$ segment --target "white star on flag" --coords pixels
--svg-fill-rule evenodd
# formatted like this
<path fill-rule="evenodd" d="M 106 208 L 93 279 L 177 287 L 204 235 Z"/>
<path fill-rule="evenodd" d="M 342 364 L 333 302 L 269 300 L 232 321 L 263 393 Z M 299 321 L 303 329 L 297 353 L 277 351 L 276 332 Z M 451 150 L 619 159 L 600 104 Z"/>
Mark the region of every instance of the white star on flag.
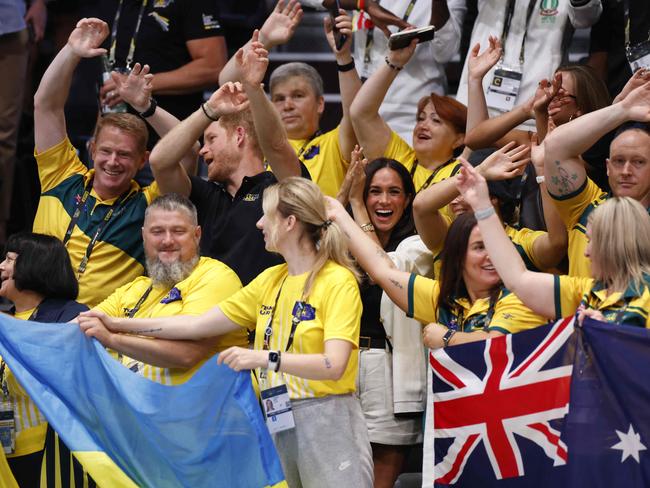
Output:
<path fill-rule="evenodd" d="M 621 441 L 610 448 L 622 451 L 622 457 L 621 462 L 623 462 L 630 456 L 634 458 L 638 464 L 640 463 L 639 452 L 648 448 L 640 442 L 640 434 L 635 432 L 632 425 L 630 424 L 628 432 L 626 433 L 616 430 L 616 433 Z"/>

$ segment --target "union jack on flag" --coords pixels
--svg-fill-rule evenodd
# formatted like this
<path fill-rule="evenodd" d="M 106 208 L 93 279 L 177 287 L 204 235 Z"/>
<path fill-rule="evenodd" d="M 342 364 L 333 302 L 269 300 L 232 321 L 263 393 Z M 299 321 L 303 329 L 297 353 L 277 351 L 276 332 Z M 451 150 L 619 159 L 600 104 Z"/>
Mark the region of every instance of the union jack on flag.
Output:
<path fill-rule="evenodd" d="M 572 368 L 572 357 L 568 350 L 573 332 L 573 318 L 569 318 L 523 333 L 492 338 L 486 341 L 430 352 L 429 359 L 433 374 L 433 426 L 435 442 L 434 480 L 436 485 L 450 485 L 477 486 L 478 482 L 502 480 L 530 475 L 536 476 L 567 463 L 567 448 L 561 437 L 562 422 L 568 411 Z"/>

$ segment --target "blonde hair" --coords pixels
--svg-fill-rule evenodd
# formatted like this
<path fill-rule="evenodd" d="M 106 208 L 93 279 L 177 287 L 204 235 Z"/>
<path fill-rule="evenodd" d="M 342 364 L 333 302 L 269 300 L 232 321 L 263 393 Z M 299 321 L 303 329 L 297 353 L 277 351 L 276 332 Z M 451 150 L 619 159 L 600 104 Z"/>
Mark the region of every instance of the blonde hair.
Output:
<path fill-rule="evenodd" d="M 331 260 L 351 271 L 359 281 L 359 274 L 349 254 L 343 234 L 337 224 L 327 219 L 325 201 L 323 194 L 317 185 L 311 181 L 301 177 L 289 177 L 269 187 L 264 191 L 263 202 L 264 213 L 269 218 L 273 218 L 276 212 L 285 217 L 292 215 L 301 223 L 304 229 L 304 235 L 309 238 L 316 248 L 317 258 L 315 263 L 306 280 L 303 292 L 303 300 L 307 298 L 312 288 L 315 278 L 327 261 Z M 271 244 L 277 242 L 273 226 L 269 232 Z"/>
<path fill-rule="evenodd" d="M 650 216 L 640 202 L 629 197 L 613 197 L 595 209 L 589 217 L 589 222 L 591 226 L 591 256 L 598 264 L 595 278 L 603 283 L 612 290 L 623 291 L 631 284 L 640 292 L 644 279 L 644 273 L 650 274 Z"/>
<path fill-rule="evenodd" d="M 139 155 L 144 155 L 147 149 L 148 137 L 148 130 L 146 124 L 141 118 L 129 113 L 108 113 L 100 117 L 97 122 L 93 136 L 94 141 L 97 142 L 102 130 L 106 127 L 114 127 L 134 137 L 136 142 L 136 149 Z"/>

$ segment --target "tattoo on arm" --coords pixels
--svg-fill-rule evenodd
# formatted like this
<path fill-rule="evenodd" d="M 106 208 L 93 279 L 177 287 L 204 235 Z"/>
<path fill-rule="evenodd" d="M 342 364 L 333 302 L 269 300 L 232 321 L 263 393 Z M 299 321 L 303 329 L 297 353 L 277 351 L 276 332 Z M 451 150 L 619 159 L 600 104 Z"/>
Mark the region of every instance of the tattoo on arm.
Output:
<path fill-rule="evenodd" d="M 576 190 L 576 182 L 578 179 L 578 174 L 574 172 L 570 173 L 562 166 L 559 160 L 555 161 L 557 175 L 552 176 L 551 181 L 555 188 L 559 196 L 570 194 Z"/>
<path fill-rule="evenodd" d="M 159 327 L 160 328 L 144 329 L 140 329 L 132 330 L 131 333 L 134 334 L 142 334 L 158 332 L 162 331 L 163 329 Z"/>
<path fill-rule="evenodd" d="M 332 365 L 328 357 L 326 356 L 324 356 L 324 360 L 325 366 L 327 369 L 331 369 L 332 367 Z"/>
<path fill-rule="evenodd" d="M 403 289 L 403 286 L 396 280 L 392 279 L 388 280 L 395 286 L 400 289 Z"/>

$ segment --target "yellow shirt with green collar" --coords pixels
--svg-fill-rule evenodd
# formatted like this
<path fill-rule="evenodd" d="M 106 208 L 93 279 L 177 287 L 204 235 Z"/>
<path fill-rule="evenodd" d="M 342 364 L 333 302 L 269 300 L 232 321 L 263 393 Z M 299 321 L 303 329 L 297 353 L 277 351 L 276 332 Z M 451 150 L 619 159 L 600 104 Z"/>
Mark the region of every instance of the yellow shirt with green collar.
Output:
<path fill-rule="evenodd" d="M 448 327 L 457 327 L 458 331 L 469 332 L 483 329 L 490 310 L 490 297 L 476 299 L 473 304 L 465 297 L 456 298 L 454 307 L 441 306 L 438 314 L 437 307 L 440 296 L 439 282 L 419 275 L 411 274 L 408 285 L 408 307 L 407 316 L 412 317 L 423 323 L 437 322 Z M 487 326 L 488 331 L 498 331 L 505 334 L 518 332 L 536 327 L 548 323 L 547 319 L 531 311 L 513 294 L 509 290 L 502 288 L 494 305 L 494 310 Z"/>
<path fill-rule="evenodd" d="M 179 315 L 200 315 L 211 309 L 219 302 L 229 297 L 241 289 L 241 283 L 238 277 L 228 266 L 212 258 L 201 257 L 191 274 L 185 279 L 176 284 L 171 290 L 167 287 L 154 286 L 135 313 L 133 318 L 144 318 L 165 317 Z M 113 317 L 127 317 L 147 291 L 152 283 L 150 278 L 142 276 L 119 288 L 95 308 Z M 207 358 L 190 369 L 162 368 L 146 364 L 123 357 L 123 363 L 130 367 L 136 366 L 139 373 L 153 381 L 168 385 L 182 383 L 188 380 Z M 247 346 L 247 333 L 243 330 L 238 330 L 219 337 L 212 350 L 212 355 L 232 346 Z"/>
<path fill-rule="evenodd" d="M 645 275 L 641 287 L 637 290 L 631 283 L 624 292 L 615 292 L 608 295 L 603 284 L 591 278 L 564 276 L 555 276 L 554 280 L 555 306 L 556 319 L 574 315 L 579 308 L 589 308 L 599 310 L 604 316 L 606 321 L 646 328 L 650 328 L 650 277 Z"/>
<path fill-rule="evenodd" d="M 336 197 L 343 181 L 348 168 L 350 155 L 342 155 L 339 141 L 339 126 L 328 132 L 318 135 L 312 139 L 289 139 L 289 142 L 294 149 L 300 160 L 308 169 L 312 179 L 326 196 Z"/>
<path fill-rule="evenodd" d="M 91 307 L 100 302 L 119 286 L 133 280 L 144 273 L 144 253 L 142 245 L 141 231 L 146 207 L 160 193 L 157 184 L 142 188 L 133 180 L 127 194 L 116 198 L 102 200 L 92 189 L 66 246 L 70 255 L 73 269 L 77 270 L 99 226 L 103 224 L 103 229 L 94 247 L 85 272 L 79 275 L 79 294 L 78 301 Z M 66 138 L 58 144 L 41 153 L 35 153 L 41 185 L 41 196 L 32 231 L 52 235 L 63 240 L 74 213 L 82 199 L 86 188 L 94 176 L 94 170 L 89 170 L 83 165 L 70 141 Z M 113 205 L 114 211 L 108 223 L 103 222 Z"/>
<path fill-rule="evenodd" d="M 287 374 L 269 371 L 267 381 L 260 381 L 262 389 L 286 384 L 291 399 L 302 399 L 355 392 L 355 382 L 358 369 L 358 347 L 362 306 L 357 282 L 353 274 L 347 269 L 329 260 L 316 276 L 309 296 L 303 301 L 303 290 L 308 274 L 289 275 L 287 265 L 283 264 L 267 269 L 240 291 L 219 305 L 222 312 L 232 321 L 251 330 L 256 330 L 255 349 L 263 350 L 264 334 L 269 318 L 273 316 L 269 349 L 285 352 L 292 327 L 292 315 L 301 319 L 296 328 L 292 346 L 288 352 L 299 354 L 323 354 L 326 341 L 333 339 L 343 340 L 351 343 L 353 347 L 345 372 L 339 380 L 310 380 Z M 299 304 L 304 305 L 300 313 Z"/>
<path fill-rule="evenodd" d="M 35 404 L 23 388 L 18 382 L 8 367 L 2 362 L 4 369 L 2 376 L 0 380 L 7 389 L 9 394 L 9 400 L 13 405 L 16 438 L 15 441 L 15 449 L 14 453 L 5 455 L 7 458 L 11 458 L 28 455 L 43 450 L 44 446 L 47 429 L 47 422 Z M 32 309 L 21 312 L 16 312 L 14 317 L 23 320 L 29 320 L 35 309 Z"/>
<path fill-rule="evenodd" d="M 559 214 L 566 226 L 568 233 L 568 245 L 569 275 L 590 278 L 591 274 L 591 262 L 584 254 L 587 245 L 586 228 L 589 215 L 597 206 L 605 202 L 608 197 L 607 193 L 600 189 L 591 179 L 587 178 L 584 184 L 576 191 L 568 195 L 558 196 L 549 193 L 553 199 Z"/>

